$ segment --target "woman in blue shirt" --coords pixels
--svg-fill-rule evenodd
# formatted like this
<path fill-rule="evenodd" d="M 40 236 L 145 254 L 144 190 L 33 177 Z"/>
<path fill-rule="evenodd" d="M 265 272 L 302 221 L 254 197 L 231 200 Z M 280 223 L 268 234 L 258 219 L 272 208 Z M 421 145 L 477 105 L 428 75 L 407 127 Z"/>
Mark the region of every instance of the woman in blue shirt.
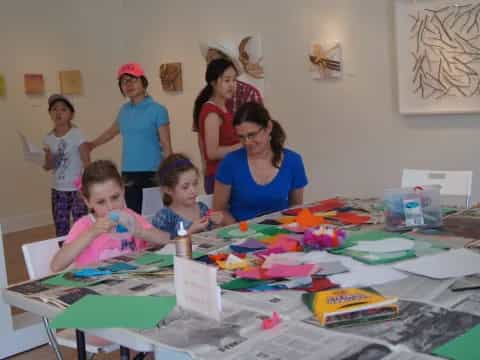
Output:
<path fill-rule="evenodd" d="M 286 136 L 284 131 L 278 122 L 272 119 L 263 105 L 255 103 L 246 103 L 240 107 L 235 115 L 233 124 L 243 147 L 226 155 L 217 170 L 214 194 L 214 208 L 224 212 L 224 220 L 227 224 L 249 219 L 297 205 L 302 204 L 304 188 L 308 182 L 301 156 L 297 153 L 284 147 Z"/>
<path fill-rule="evenodd" d="M 145 76 L 144 71 L 138 63 L 129 63 L 120 67 L 118 71 L 118 83 L 121 93 L 130 100 L 121 107 L 116 119 L 108 129 L 89 144 L 91 150 L 111 140 L 119 134 L 123 137 L 122 154 L 122 174 L 125 184 L 125 198 L 127 207 L 140 214 L 143 198 L 142 194 L 143 188 L 156 186 L 154 180 L 155 173 L 163 158 L 172 153 L 170 137 L 169 119 L 167 109 L 152 99 L 147 93 L 148 81 Z"/>

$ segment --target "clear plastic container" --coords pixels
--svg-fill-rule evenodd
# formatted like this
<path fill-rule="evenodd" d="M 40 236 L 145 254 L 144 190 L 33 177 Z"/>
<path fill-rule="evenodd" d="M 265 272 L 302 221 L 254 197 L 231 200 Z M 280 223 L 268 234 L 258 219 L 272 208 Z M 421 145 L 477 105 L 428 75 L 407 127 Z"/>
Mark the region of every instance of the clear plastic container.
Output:
<path fill-rule="evenodd" d="M 432 228 L 442 226 L 442 213 L 440 203 L 440 186 L 433 185 L 431 186 L 424 186 L 412 188 L 407 188 L 387 189 L 384 193 L 385 217 L 385 226 L 387 230 L 392 231 L 406 230 L 414 228 Z"/>

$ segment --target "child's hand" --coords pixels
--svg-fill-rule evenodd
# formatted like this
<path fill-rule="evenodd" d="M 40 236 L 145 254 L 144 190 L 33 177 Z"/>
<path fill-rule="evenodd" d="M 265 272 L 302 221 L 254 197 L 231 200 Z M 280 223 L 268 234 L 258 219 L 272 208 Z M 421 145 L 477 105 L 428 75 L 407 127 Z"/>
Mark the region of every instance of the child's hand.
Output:
<path fill-rule="evenodd" d="M 213 211 L 209 210 L 209 211 L 207 214 L 207 215 L 209 219 L 213 224 L 218 226 L 219 225 L 222 223 L 224 216 L 223 217 L 223 212 L 219 211 Z"/>
<path fill-rule="evenodd" d="M 43 149 L 45 154 L 45 160 L 44 169 L 48 170 L 53 168 L 54 164 L 54 158 L 52 153 L 49 147 L 47 146 L 46 145 Z"/>
<path fill-rule="evenodd" d="M 204 231 L 208 227 L 209 221 L 208 217 L 203 217 L 203 218 L 196 220 L 193 222 L 189 229 L 189 233 L 191 234 L 200 232 Z"/>
<path fill-rule="evenodd" d="M 135 237 L 139 238 L 143 238 L 144 236 L 144 229 L 138 220 L 134 217 L 133 216 L 134 225 L 132 231 L 132 235 Z"/>
<path fill-rule="evenodd" d="M 93 228 L 93 231 L 97 236 L 106 233 L 111 232 L 112 230 L 116 225 L 117 224 L 107 217 L 103 217 L 101 218 L 97 218 Z"/>

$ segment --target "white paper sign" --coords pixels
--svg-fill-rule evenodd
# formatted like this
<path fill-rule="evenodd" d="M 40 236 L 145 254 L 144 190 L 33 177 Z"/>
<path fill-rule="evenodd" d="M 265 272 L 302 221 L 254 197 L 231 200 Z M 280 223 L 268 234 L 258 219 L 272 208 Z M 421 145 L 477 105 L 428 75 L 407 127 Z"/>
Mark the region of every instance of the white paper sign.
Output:
<path fill-rule="evenodd" d="M 217 268 L 188 259 L 174 256 L 174 277 L 176 296 L 178 306 L 186 310 L 195 312 L 212 319 L 220 321 L 221 317 L 221 302 L 220 289 L 217 284 Z"/>

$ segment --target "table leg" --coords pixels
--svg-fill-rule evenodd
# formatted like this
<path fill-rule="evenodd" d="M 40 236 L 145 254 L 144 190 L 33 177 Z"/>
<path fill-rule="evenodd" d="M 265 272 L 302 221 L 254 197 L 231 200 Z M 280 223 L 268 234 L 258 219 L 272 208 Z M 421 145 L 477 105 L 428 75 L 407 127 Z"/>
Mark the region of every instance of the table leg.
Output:
<path fill-rule="evenodd" d="M 130 358 L 130 350 L 128 348 L 121 346 L 120 347 L 120 359 L 123 360 L 129 360 Z"/>
<path fill-rule="evenodd" d="M 77 356 L 78 360 L 87 360 L 86 346 L 85 339 L 85 334 L 84 332 L 77 329 L 76 331 L 77 351 Z"/>

